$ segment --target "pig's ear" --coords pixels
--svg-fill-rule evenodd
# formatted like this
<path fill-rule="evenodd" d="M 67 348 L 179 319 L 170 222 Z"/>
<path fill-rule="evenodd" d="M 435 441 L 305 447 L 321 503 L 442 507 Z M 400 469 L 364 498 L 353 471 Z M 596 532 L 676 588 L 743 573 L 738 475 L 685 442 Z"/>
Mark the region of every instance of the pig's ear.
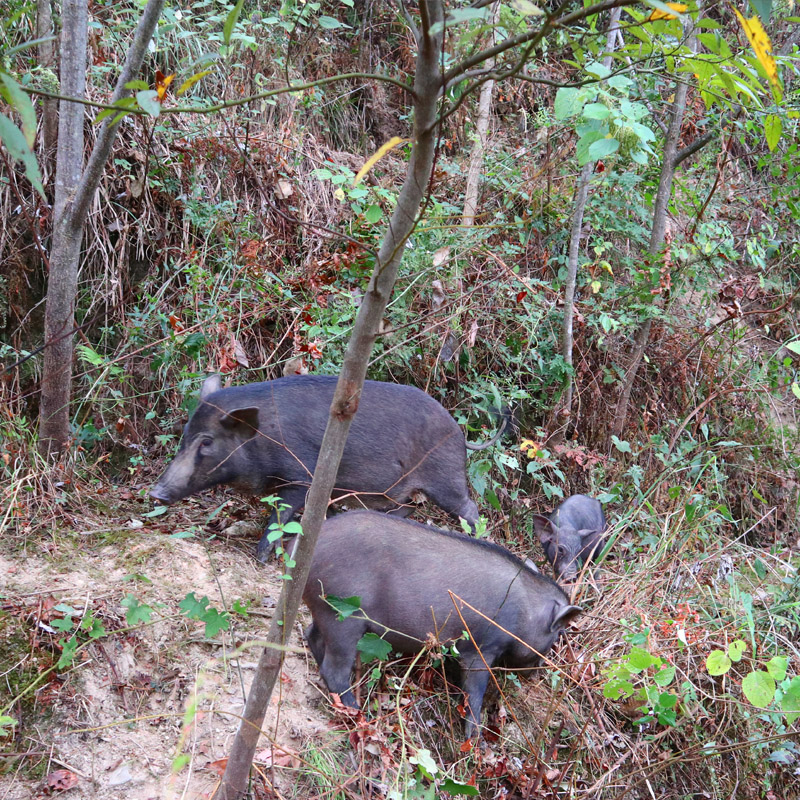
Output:
<path fill-rule="evenodd" d="M 213 393 L 220 390 L 222 387 L 221 382 L 221 378 L 219 374 L 213 374 L 206 379 L 203 384 L 200 391 L 200 401 L 204 400 Z"/>
<path fill-rule="evenodd" d="M 551 521 L 546 517 L 542 515 L 536 514 L 533 518 L 534 529 L 542 544 L 549 543 L 553 538 L 555 534 L 555 531 Z"/>
<path fill-rule="evenodd" d="M 580 606 L 569 605 L 560 608 L 556 613 L 551 623 L 550 628 L 551 632 L 555 633 L 559 629 L 567 627 L 576 616 L 584 610 Z"/>
<path fill-rule="evenodd" d="M 530 558 L 526 558 L 524 562 L 525 566 L 533 572 L 537 574 L 541 574 L 540 571 L 534 562 Z"/>
<path fill-rule="evenodd" d="M 590 544 L 593 539 L 599 539 L 602 535 L 603 531 L 596 529 L 582 529 L 578 531 L 578 534 L 581 538 L 583 545 Z"/>
<path fill-rule="evenodd" d="M 251 438 L 258 432 L 259 420 L 259 411 L 257 407 L 243 407 L 245 408 L 233 409 L 223 413 L 220 422 L 223 427 L 241 434 L 245 438 Z"/>

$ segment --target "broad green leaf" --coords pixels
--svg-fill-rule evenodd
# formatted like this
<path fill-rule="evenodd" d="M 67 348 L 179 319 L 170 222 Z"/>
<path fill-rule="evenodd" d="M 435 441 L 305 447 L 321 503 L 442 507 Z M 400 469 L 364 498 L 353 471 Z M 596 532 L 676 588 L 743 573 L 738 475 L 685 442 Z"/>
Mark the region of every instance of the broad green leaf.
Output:
<path fill-rule="evenodd" d="M 125 88 L 134 91 L 144 91 L 149 90 L 150 86 L 146 81 L 137 79 L 129 81 L 125 84 Z"/>
<path fill-rule="evenodd" d="M 0 737 L 10 735 L 11 731 L 10 729 L 19 724 L 18 721 L 14 718 L 4 715 L 0 715 Z M 465 794 L 469 794 L 467 791 Z"/>
<path fill-rule="evenodd" d="M 227 630 L 230 626 L 230 622 L 227 613 L 220 613 L 217 609 L 212 607 L 207 610 L 201 619 L 205 624 L 205 634 L 206 638 L 213 638 L 221 630 Z"/>
<path fill-rule="evenodd" d="M 796 382 L 792 382 L 791 388 L 792 392 L 795 396 L 796 398 L 800 400 L 800 383 Z"/>
<path fill-rule="evenodd" d="M 361 638 L 357 644 L 357 649 L 362 655 L 362 661 L 379 660 L 386 660 L 391 650 L 391 645 L 376 634 L 372 633 L 366 633 Z"/>
<path fill-rule="evenodd" d="M 779 116 L 772 114 L 768 114 L 764 120 L 764 125 L 766 142 L 770 151 L 774 152 L 781 137 L 782 133 L 782 122 Z"/>
<path fill-rule="evenodd" d="M 231 36 L 233 29 L 237 22 L 245 0 L 238 0 L 238 1 L 228 14 L 223 25 L 223 41 L 226 46 L 230 44 Z"/>
<path fill-rule="evenodd" d="M 630 453 L 632 452 L 630 444 L 626 441 L 620 440 L 616 435 L 612 435 L 611 439 L 615 447 L 619 452 L 626 453 Z"/>
<path fill-rule="evenodd" d="M 140 107 L 151 117 L 156 118 L 160 115 L 161 109 L 161 104 L 158 98 L 158 94 L 156 90 L 141 91 L 136 93 L 136 99 Z"/>
<path fill-rule="evenodd" d="M 210 604 L 210 599 L 206 596 L 198 600 L 194 592 L 189 592 L 179 604 L 179 608 L 191 619 L 200 619 L 206 613 L 206 609 Z"/>
<path fill-rule="evenodd" d="M 420 748 L 415 754 L 409 758 L 409 762 L 418 765 L 428 779 L 433 780 L 433 776 L 439 771 L 439 767 L 428 749 Z"/>
<path fill-rule="evenodd" d="M 778 682 L 782 681 L 786 676 L 788 660 L 787 656 L 775 656 L 765 665 L 768 673 Z"/>
<path fill-rule="evenodd" d="M 706 667 L 710 675 L 715 676 L 719 676 L 728 672 L 731 666 L 731 659 L 721 650 L 714 650 L 706 657 Z"/>
<path fill-rule="evenodd" d="M 337 29 L 342 27 L 346 27 L 343 23 L 336 19 L 327 15 L 323 15 L 318 18 L 318 22 L 323 29 L 330 30 Z"/>
<path fill-rule="evenodd" d="M 610 114 L 610 110 L 605 104 L 596 102 L 587 104 L 584 108 L 583 113 L 586 118 L 593 119 L 599 119 L 597 120 L 606 119 Z"/>
<path fill-rule="evenodd" d="M 677 703 L 678 699 L 677 695 L 670 693 L 660 693 L 658 700 L 658 705 L 662 708 L 667 709 L 674 708 Z"/>
<path fill-rule="evenodd" d="M 791 341 L 793 342 L 788 342 L 784 345 L 787 349 L 796 354 L 800 356 L 800 341 Z"/>
<path fill-rule="evenodd" d="M 0 113 L 0 141 L 6 148 L 11 157 L 22 162 L 24 167 L 26 176 L 33 187 L 38 191 L 42 198 L 46 199 L 37 161 L 22 132 L 9 118 Z"/>
<path fill-rule="evenodd" d="M 631 682 L 622 678 L 612 678 L 607 682 L 603 688 L 603 696 L 609 699 L 616 700 L 622 698 L 626 698 L 630 696 L 635 692 L 635 688 Z"/>
<path fill-rule="evenodd" d="M 528 0 L 512 0 L 511 5 L 518 12 L 525 16 L 541 16 L 545 13 L 538 6 Z"/>
<path fill-rule="evenodd" d="M 576 154 L 579 165 L 583 166 L 588 162 L 593 160 L 589 152 L 592 145 L 596 142 L 604 138 L 604 134 L 596 130 L 583 134 L 576 145 Z"/>
<path fill-rule="evenodd" d="M 379 205 L 373 204 L 368 207 L 364 213 L 364 217 L 369 223 L 374 224 L 380 220 L 382 216 L 382 210 Z"/>
<path fill-rule="evenodd" d="M 662 669 L 654 675 L 654 680 L 658 686 L 663 687 L 668 686 L 672 681 L 676 673 L 676 668 L 670 664 Z"/>
<path fill-rule="evenodd" d="M 793 724 L 800 716 L 800 676 L 796 676 L 791 679 L 788 685 L 783 691 L 783 695 L 780 702 L 781 709 L 786 715 L 788 724 Z"/>
<path fill-rule="evenodd" d="M 128 113 L 124 111 L 120 112 L 120 109 L 132 109 L 136 107 L 136 101 L 134 97 L 124 97 L 115 103 L 113 107 L 102 110 L 94 119 L 94 124 L 98 125 L 108 117 L 114 116 L 113 125 Z"/>
<path fill-rule="evenodd" d="M 618 140 L 612 137 L 606 137 L 598 140 L 591 144 L 588 151 L 590 160 L 598 160 L 613 154 L 618 150 L 620 145 Z"/>
<path fill-rule="evenodd" d="M 29 147 L 33 148 L 37 125 L 35 110 L 29 97 L 16 82 L 7 73 L 0 73 L 1 84 L 0 91 L 3 97 L 19 114 L 22 121 L 22 131 Z"/>
<path fill-rule="evenodd" d="M 602 79 L 607 78 L 611 73 L 611 69 L 600 62 L 590 62 L 585 67 L 585 71 L 589 74 Z"/>
<path fill-rule="evenodd" d="M 325 597 L 325 601 L 338 613 L 337 619 L 343 620 L 350 616 L 361 608 L 361 598 L 358 596 L 352 596 L 347 598 L 343 598 L 329 595 Z"/>
<path fill-rule="evenodd" d="M 557 120 L 565 120 L 579 113 L 582 107 L 580 90 L 576 88 L 566 87 L 558 88 L 554 104 L 554 115 Z"/>
<path fill-rule="evenodd" d="M 728 645 L 728 656 L 732 662 L 739 662 L 747 648 L 747 643 L 742 640 L 735 640 Z"/>
<path fill-rule="evenodd" d="M 479 791 L 477 787 L 466 784 L 457 783 L 448 777 L 439 787 L 440 791 L 453 795 L 479 796 Z M 2 724 L 2 718 L 0 718 L 0 724 Z"/>
<path fill-rule="evenodd" d="M 750 703 L 755 706 L 761 708 L 766 708 L 772 701 L 774 697 L 776 685 L 774 680 L 770 674 L 764 671 L 754 671 L 745 676 L 742 682 L 742 689 L 745 696 Z"/>
<path fill-rule="evenodd" d="M 126 619 L 129 626 L 135 625 L 141 622 L 148 622 L 152 613 L 152 608 L 145 604 L 140 603 L 136 597 L 132 594 L 128 594 L 121 602 L 122 606 L 127 609 L 126 614 Z"/>
<path fill-rule="evenodd" d="M 169 510 L 168 506 L 157 506 L 152 510 L 141 515 L 145 517 L 151 518 L 163 515 Z"/>
<path fill-rule="evenodd" d="M 634 672 L 639 672 L 645 670 L 654 665 L 660 663 L 660 659 L 654 656 L 642 648 L 634 647 L 627 659 L 629 669 Z"/>

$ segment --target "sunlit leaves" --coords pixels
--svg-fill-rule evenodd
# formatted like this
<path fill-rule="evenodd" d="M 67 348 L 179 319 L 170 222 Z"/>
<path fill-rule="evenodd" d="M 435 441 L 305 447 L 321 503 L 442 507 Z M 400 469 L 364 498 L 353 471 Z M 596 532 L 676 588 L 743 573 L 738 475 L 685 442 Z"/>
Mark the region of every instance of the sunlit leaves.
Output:
<path fill-rule="evenodd" d="M 774 98 L 779 103 L 781 92 L 777 71 L 777 66 L 772 54 L 772 46 L 769 38 L 757 16 L 747 19 L 736 9 L 734 9 L 736 14 L 760 64 L 763 68 L 771 85 Z"/>

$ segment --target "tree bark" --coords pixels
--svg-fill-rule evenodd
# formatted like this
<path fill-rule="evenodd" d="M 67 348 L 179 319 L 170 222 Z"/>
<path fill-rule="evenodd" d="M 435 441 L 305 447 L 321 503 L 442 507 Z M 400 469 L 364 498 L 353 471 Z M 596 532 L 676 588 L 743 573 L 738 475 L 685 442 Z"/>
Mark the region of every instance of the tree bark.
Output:
<path fill-rule="evenodd" d="M 442 34 L 430 35 L 431 26 L 444 20 L 441 0 L 421 0 L 419 7 L 421 19 L 414 93 L 414 143 L 405 180 L 378 255 L 375 267 L 347 348 L 302 520 L 303 531 L 295 555 L 296 563 L 283 587 L 247 700 L 243 717 L 230 752 L 225 773 L 214 800 L 234 800 L 246 792 L 250 769 L 268 704 L 282 664 L 283 650 L 293 629 L 320 528 L 325 516 L 352 418 L 357 410 L 368 361 L 383 314 L 393 289 L 407 239 L 413 230 L 431 178 L 435 149 L 437 101 L 442 85 L 440 69 Z"/>
<path fill-rule="evenodd" d="M 650 256 L 658 257 L 664 244 L 667 221 L 668 207 L 671 196 L 671 190 L 676 168 L 680 162 L 678 158 L 678 145 L 684 117 L 689 87 L 689 82 L 682 79 L 676 83 L 675 91 L 667 133 L 665 139 L 661 173 L 653 210 L 653 222 L 648 250 Z M 621 436 L 626 424 L 632 389 L 649 340 L 653 316 L 648 316 L 636 331 L 631 356 L 620 390 L 609 437 L 610 447 L 610 436 Z M 694 23 L 690 20 L 688 24 L 688 46 L 693 53 L 697 51 L 697 40 L 694 34 Z"/>
<path fill-rule="evenodd" d="M 46 186 L 50 175 L 52 175 L 57 143 L 58 123 L 58 110 L 57 101 L 52 98 L 42 98 L 42 145 L 43 155 L 42 162 L 45 166 L 43 178 Z M 54 32 L 52 15 L 51 0 L 37 0 L 36 38 L 44 38 L 52 36 Z M 38 65 L 49 70 L 54 70 L 55 64 L 55 42 L 51 40 L 38 44 Z"/>
<path fill-rule="evenodd" d="M 562 355 L 568 370 L 563 404 L 560 414 L 564 419 L 564 424 L 560 426 L 554 437 L 557 441 L 562 439 L 571 414 L 574 389 L 573 366 L 573 341 L 574 302 L 576 287 L 580 239 L 589 186 L 595 167 L 595 162 L 589 162 L 582 167 L 577 183 L 574 212 L 571 223 L 565 289 L 564 316 L 562 332 Z M 615 48 L 621 8 L 615 8 L 610 11 L 606 47 L 607 54 L 603 61 L 605 68 L 610 68 L 613 60 L 611 54 Z"/>
<path fill-rule="evenodd" d="M 118 127 L 109 116 L 103 123 L 85 171 L 81 174 L 83 142 L 83 105 L 62 100 L 59 109 L 59 132 L 53 238 L 45 315 L 45 346 L 41 386 L 39 449 L 44 456 L 59 456 L 70 439 L 69 405 L 72 374 L 74 313 L 82 235 L 91 199 L 99 184 Z M 64 0 L 62 11 L 62 45 L 61 72 L 62 94 L 74 97 L 84 97 L 88 22 L 86 0 Z M 111 99 L 112 104 L 131 92 L 125 87 L 138 73 L 165 0 L 149 0 L 138 26 Z"/>
<path fill-rule="evenodd" d="M 495 80 L 488 80 L 482 85 L 479 99 L 476 126 L 476 136 L 471 152 L 466 185 L 462 226 L 469 227 L 474 224 L 478 203 L 479 189 L 492 105 L 492 98 Z M 500 5 L 499 0 L 493 6 L 488 23 L 492 26 L 492 30 L 490 46 L 494 44 L 494 32 L 499 16 Z M 490 68 L 494 65 L 492 60 L 485 65 Z"/>

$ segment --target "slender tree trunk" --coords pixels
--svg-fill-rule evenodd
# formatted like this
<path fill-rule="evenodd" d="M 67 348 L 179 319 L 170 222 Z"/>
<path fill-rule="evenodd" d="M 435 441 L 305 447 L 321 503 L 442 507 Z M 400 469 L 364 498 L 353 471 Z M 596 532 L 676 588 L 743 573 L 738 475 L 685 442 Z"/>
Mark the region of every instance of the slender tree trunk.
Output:
<path fill-rule="evenodd" d="M 83 139 L 83 105 L 61 100 L 59 115 L 59 130 L 53 239 L 45 316 L 45 345 L 41 387 L 39 447 L 43 455 L 59 455 L 70 438 L 69 407 L 72 373 L 74 312 L 82 235 L 91 199 L 99 184 L 118 127 L 109 117 L 103 123 L 85 171 L 81 174 Z M 62 95 L 84 97 L 88 24 L 86 0 L 64 0 L 62 8 L 62 46 L 61 73 Z M 138 73 L 165 0 L 149 0 L 141 18 L 111 99 L 112 104 L 131 92 L 125 87 Z"/>
<path fill-rule="evenodd" d="M 56 151 L 58 127 L 58 112 L 57 101 L 51 98 L 42 98 L 42 141 L 43 157 L 42 161 L 45 166 L 44 183 L 48 183 L 49 175 L 52 175 Z M 51 0 L 37 0 L 36 38 L 44 38 L 52 36 L 54 32 L 52 15 Z M 53 71 L 55 67 L 55 42 L 51 40 L 38 44 L 38 62 L 39 66 Z"/>
<path fill-rule="evenodd" d="M 682 79 L 676 83 L 669 124 L 665 140 L 661 173 L 653 210 L 653 223 L 648 251 L 654 257 L 658 257 L 663 246 L 666 232 L 668 208 L 671 195 L 671 190 L 676 168 L 682 159 L 678 159 L 678 145 L 686 108 L 689 82 Z M 652 316 L 648 316 L 636 331 L 630 360 L 621 387 L 612 425 L 610 431 L 610 435 L 621 436 L 626 423 L 632 389 L 648 343 L 652 324 Z M 688 32 L 688 46 L 695 53 L 698 45 L 691 20 Z"/>
<path fill-rule="evenodd" d="M 83 129 L 84 106 L 63 99 L 60 103 L 54 211 L 54 225 L 45 317 L 45 342 L 53 342 L 44 352 L 40 412 L 40 447 L 45 454 L 60 452 L 69 438 L 69 407 L 73 344 L 71 336 L 65 335 L 73 326 L 74 304 L 77 288 L 78 262 L 82 229 L 73 230 L 66 210 L 74 195 L 81 174 L 84 142 Z M 83 99 L 85 90 L 88 19 L 87 0 L 63 0 L 60 73 L 61 93 L 66 96 Z"/>
<path fill-rule="evenodd" d="M 574 212 L 571 223 L 565 289 L 564 318 L 562 334 L 562 356 L 568 369 L 563 405 L 559 415 L 564 421 L 555 435 L 556 440 L 562 440 L 571 415 L 574 389 L 574 380 L 572 372 L 573 362 L 573 342 L 574 301 L 575 295 L 580 241 L 584 215 L 588 194 L 589 184 L 595 169 L 595 162 L 589 162 L 582 167 L 577 183 Z M 611 54 L 615 48 L 621 8 L 613 8 L 609 15 L 606 49 L 607 53 L 603 63 L 609 69 L 613 61 Z"/>
<path fill-rule="evenodd" d="M 482 85 L 479 99 L 476 123 L 476 137 L 472 148 L 465 191 L 464 207 L 462 225 L 466 227 L 472 226 L 477 212 L 480 182 L 483 165 L 483 160 L 487 142 L 487 135 L 491 113 L 493 92 L 495 80 L 488 80 Z M 495 27 L 499 18 L 499 11 L 500 5 L 499 0 L 493 6 L 490 16 L 489 23 L 492 27 L 490 46 L 494 44 L 495 34 Z M 487 68 L 491 68 L 494 62 L 491 60 L 487 62 Z"/>
<path fill-rule="evenodd" d="M 268 704 L 283 661 L 283 646 L 287 643 L 293 629 L 320 528 L 325 516 L 352 418 L 358 407 L 368 360 L 384 311 L 393 289 L 407 238 L 413 230 L 429 184 L 434 161 L 437 102 L 442 83 L 440 68 L 442 34 L 430 35 L 431 26 L 444 20 L 441 0 L 421 0 L 419 7 L 421 19 L 414 93 L 414 143 L 405 181 L 380 249 L 368 289 L 359 311 L 343 362 L 318 460 L 302 520 L 303 533 L 295 554 L 296 563 L 290 580 L 285 581 L 247 700 L 242 722 L 235 737 L 221 784 L 214 800 L 233 800 L 241 797 L 246 790 L 250 769 Z"/>

